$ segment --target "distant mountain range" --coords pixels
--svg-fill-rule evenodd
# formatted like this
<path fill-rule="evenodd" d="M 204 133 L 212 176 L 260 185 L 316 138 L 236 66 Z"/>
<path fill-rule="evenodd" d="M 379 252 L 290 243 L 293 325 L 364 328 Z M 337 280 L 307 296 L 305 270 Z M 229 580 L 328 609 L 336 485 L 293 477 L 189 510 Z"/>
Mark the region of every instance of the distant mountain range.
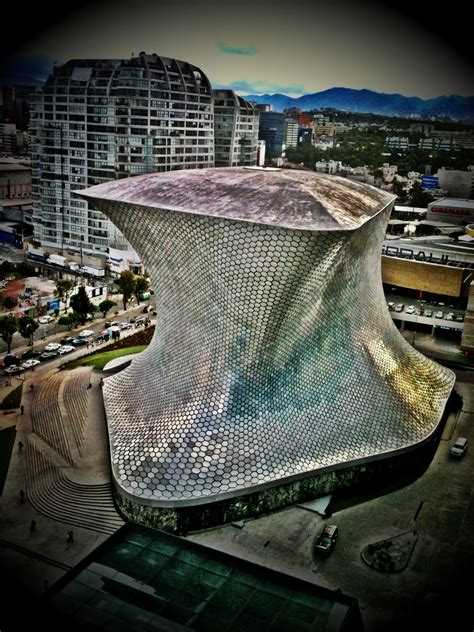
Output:
<path fill-rule="evenodd" d="M 322 108 L 330 108 L 359 113 L 371 113 L 383 115 L 407 117 L 411 115 L 417 115 L 423 117 L 446 117 L 468 121 L 474 121 L 474 97 L 465 97 L 453 95 L 440 97 L 424 100 L 418 97 L 408 97 L 398 94 L 385 94 L 365 89 L 359 90 L 338 87 L 320 92 L 304 95 L 298 98 L 293 98 L 282 94 L 246 95 L 247 100 L 262 104 L 267 103 L 271 104 L 276 111 L 282 111 L 287 108 L 295 107 L 305 111 Z"/>

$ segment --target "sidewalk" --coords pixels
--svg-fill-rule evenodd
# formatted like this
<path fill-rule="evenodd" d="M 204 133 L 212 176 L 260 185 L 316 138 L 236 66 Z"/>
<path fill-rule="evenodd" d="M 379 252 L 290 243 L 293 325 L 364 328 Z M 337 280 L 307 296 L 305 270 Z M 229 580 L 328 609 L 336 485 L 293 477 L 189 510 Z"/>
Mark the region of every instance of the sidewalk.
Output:
<path fill-rule="evenodd" d="M 29 500 L 26 464 L 26 450 L 32 428 L 31 419 L 31 406 L 40 383 L 52 375 L 58 373 L 57 366 L 44 365 L 35 373 L 26 375 L 23 384 L 22 402 L 24 415 L 18 410 L 8 415 L 0 415 L 0 428 L 15 425 L 17 433 L 3 493 L 0 499 L 0 567 L 11 583 L 21 589 L 27 600 L 29 595 L 38 596 L 110 536 L 105 533 L 52 519 L 36 510 Z M 100 386 L 100 373 L 94 373 L 91 377 L 93 388 L 88 394 L 88 412 L 89 420 L 82 458 L 72 466 L 62 470 L 72 480 L 79 484 L 98 485 L 110 480 L 106 430 Z M 12 380 L 12 387 L 0 389 L 0 396 L 4 396 L 9 388 L 16 388 L 20 380 Z M 73 529 L 74 542 L 68 541 L 68 532 Z M 35 382 L 35 390 L 30 390 L 31 377 Z M 20 489 L 26 493 L 25 500 L 21 500 Z M 20 440 L 24 447 L 18 448 Z M 32 520 L 35 524 L 32 530 Z"/>

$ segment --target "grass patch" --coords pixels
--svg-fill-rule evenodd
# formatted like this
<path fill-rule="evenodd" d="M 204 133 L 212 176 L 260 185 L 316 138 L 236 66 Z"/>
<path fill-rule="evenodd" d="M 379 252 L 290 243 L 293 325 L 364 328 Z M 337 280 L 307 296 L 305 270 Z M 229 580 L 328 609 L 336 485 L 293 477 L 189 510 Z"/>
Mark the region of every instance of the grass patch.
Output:
<path fill-rule="evenodd" d="M 0 409 L 2 410 L 15 409 L 20 407 L 22 395 L 22 384 L 8 394 L 3 400 L 0 405 Z"/>
<path fill-rule="evenodd" d="M 80 366 L 91 366 L 96 370 L 101 371 L 108 362 L 114 359 L 125 355 L 139 353 L 143 351 L 148 345 L 139 345 L 131 347 L 107 351 L 89 356 L 88 356 L 72 361 L 65 365 L 65 369 L 73 369 Z"/>

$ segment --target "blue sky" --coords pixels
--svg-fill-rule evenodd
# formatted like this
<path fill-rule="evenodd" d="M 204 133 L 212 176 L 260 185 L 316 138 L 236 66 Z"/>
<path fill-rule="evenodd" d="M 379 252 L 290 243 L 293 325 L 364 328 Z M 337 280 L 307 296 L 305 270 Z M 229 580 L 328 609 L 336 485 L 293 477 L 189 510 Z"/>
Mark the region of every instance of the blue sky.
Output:
<path fill-rule="evenodd" d="M 160 0 L 136 0 L 132 3 L 124 0 L 102 0 L 81 7 L 50 26 L 46 22 L 41 30 L 27 38 L 15 59 L 6 63 L 11 73 L 44 78 L 54 61 L 62 63 L 72 58 L 123 58 L 144 51 L 187 60 L 201 68 L 215 86 L 231 87 L 242 94 L 283 93 L 294 97 L 339 86 L 429 98 L 447 94 L 474 95 L 473 73 L 470 63 L 433 32 L 382 2 L 374 0 L 294 0 L 290 3 L 282 0 L 239 1 L 183 0 L 178 5 Z M 446 10 L 443 19 L 450 14 Z"/>

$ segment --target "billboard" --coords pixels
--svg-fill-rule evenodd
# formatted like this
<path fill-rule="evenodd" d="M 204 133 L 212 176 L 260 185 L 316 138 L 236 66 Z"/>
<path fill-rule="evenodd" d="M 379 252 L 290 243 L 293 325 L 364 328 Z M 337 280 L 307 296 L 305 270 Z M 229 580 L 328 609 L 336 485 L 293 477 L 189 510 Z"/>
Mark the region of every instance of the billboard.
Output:
<path fill-rule="evenodd" d="M 439 180 L 437 176 L 435 176 L 427 175 L 422 177 L 422 188 L 427 190 L 440 188 L 439 187 Z"/>

